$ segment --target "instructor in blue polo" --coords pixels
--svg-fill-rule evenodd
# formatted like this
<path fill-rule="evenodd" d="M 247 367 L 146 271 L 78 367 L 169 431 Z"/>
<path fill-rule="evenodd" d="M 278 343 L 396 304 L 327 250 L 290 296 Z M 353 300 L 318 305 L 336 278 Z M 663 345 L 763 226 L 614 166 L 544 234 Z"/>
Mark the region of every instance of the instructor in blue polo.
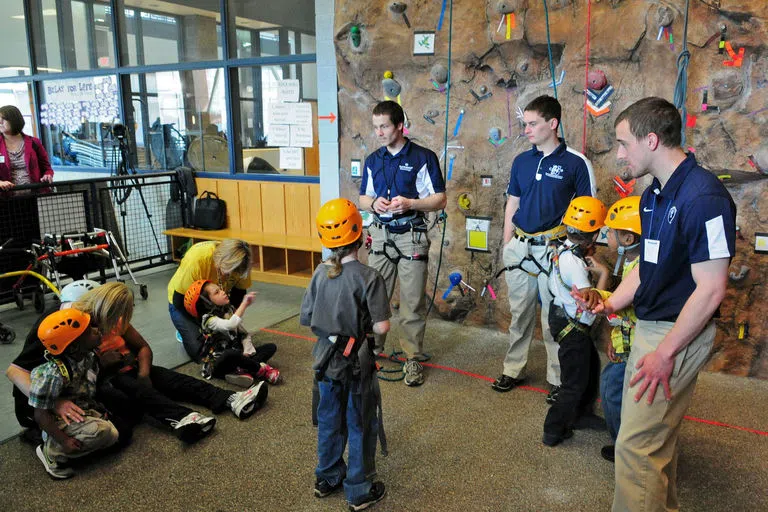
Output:
<path fill-rule="evenodd" d="M 676 485 L 678 442 L 681 423 L 692 398 L 698 374 L 708 359 L 716 331 L 714 319 L 726 292 L 729 263 L 735 252 L 735 205 L 729 193 L 715 175 L 698 165 L 692 153 L 686 154 L 681 147 L 681 117 L 674 105 L 663 99 L 652 97 L 637 101 L 618 116 L 615 122 L 618 158 L 627 162 L 633 178 L 651 174 L 654 179 L 641 198 L 641 254 L 639 266 L 624 279 L 611 297 L 594 310 L 609 314 L 633 303 L 638 319 L 631 353 L 626 366 L 620 428 L 616 445 L 614 512 L 679 510 Z"/>
<path fill-rule="evenodd" d="M 510 391 L 522 382 L 521 375 L 526 365 L 535 323 L 536 304 L 541 301 L 541 327 L 547 355 L 547 367 L 546 378 L 551 388 L 546 402 L 554 403 L 561 383 L 557 344 L 550 333 L 548 322 L 549 307 L 553 299 L 547 285 L 549 263 L 556 244 L 566 237 L 566 230 L 561 221 L 572 198 L 580 196 L 595 196 L 596 188 L 591 163 L 585 156 L 568 147 L 558 136 L 561 119 L 561 106 L 555 98 L 544 95 L 536 98 L 525 107 L 523 118 L 526 136 L 534 147 L 516 156 L 511 169 L 504 220 L 503 261 L 505 266 L 511 317 L 509 346 L 503 364 L 503 373 L 492 385 L 493 389 L 500 392 Z"/>
<path fill-rule="evenodd" d="M 422 361 L 427 357 L 422 349 L 426 322 L 426 288 L 430 240 L 428 236 L 424 213 L 443 209 L 446 204 L 445 184 L 435 153 L 414 143 L 404 136 L 404 113 L 398 102 L 384 101 L 374 106 L 372 118 L 375 134 L 382 147 L 367 157 L 361 183 L 359 202 L 361 208 L 374 213 L 374 220 L 369 229 L 373 241 L 367 264 L 380 272 L 386 283 L 388 295 L 391 300 L 398 277 L 400 288 L 399 322 L 404 336 L 400 344 L 407 358 L 404 368 L 404 383 L 409 386 L 418 386 L 424 382 Z M 384 351 L 386 335 L 375 335 L 375 353 Z"/>

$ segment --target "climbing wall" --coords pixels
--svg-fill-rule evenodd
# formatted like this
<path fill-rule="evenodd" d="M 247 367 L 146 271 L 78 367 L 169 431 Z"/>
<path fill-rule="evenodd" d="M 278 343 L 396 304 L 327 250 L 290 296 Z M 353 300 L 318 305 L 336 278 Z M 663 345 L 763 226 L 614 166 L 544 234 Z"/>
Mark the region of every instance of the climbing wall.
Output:
<path fill-rule="evenodd" d="M 556 94 L 563 106 L 564 135 L 569 145 L 591 158 L 598 182 L 598 196 L 609 205 L 623 194 L 640 194 L 650 179 L 629 182 L 616 158 L 613 123 L 619 112 L 638 99 L 655 94 L 673 100 L 684 36 L 686 0 L 659 1 L 639 0 L 455 0 L 383 1 L 336 0 L 335 21 L 339 92 L 340 148 L 342 195 L 357 200 L 360 179 L 353 176 L 353 164 L 377 148 L 369 113 L 378 100 L 397 100 L 407 113 L 409 138 L 437 153 L 448 177 L 447 221 L 431 230 L 430 277 L 435 277 L 442 244 L 442 262 L 434 310 L 442 317 L 505 330 L 510 319 L 504 279 L 490 280 L 501 265 L 502 223 L 510 166 L 515 155 L 528 148 L 519 119 L 520 109 L 539 94 Z M 687 46 L 690 53 L 686 84 L 686 148 L 723 180 L 737 203 L 740 233 L 727 297 L 718 320 L 718 335 L 710 367 L 717 371 L 768 379 L 768 288 L 766 284 L 768 253 L 756 252 L 756 233 L 768 233 L 768 45 L 768 0 L 689 0 Z M 450 284 L 448 275 L 457 274 L 477 291 L 456 287 L 442 299 Z M 430 297 L 435 282 L 429 281 Z"/>

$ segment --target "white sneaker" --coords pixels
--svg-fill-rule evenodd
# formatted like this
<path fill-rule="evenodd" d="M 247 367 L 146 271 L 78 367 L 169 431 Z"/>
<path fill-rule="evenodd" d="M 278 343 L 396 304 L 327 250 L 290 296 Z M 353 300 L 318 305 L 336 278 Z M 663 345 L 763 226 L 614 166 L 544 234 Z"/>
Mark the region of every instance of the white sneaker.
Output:
<path fill-rule="evenodd" d="M 268 387 L 264 381 L 260 381 L 255 385 L 248 389 L 234 394 L 234 398 L 230 405 L 232 412 L 241 420 L 249 417 L 262 407 L 268 396 Z"/>
<path fill-rule="evenodd" d="M 172 421 L 171 425 L 181 440 L 187 443 L 193 443 L 201 439 L 211 433 L 216 423 L 216 419 L 212 417 L 208 417 L 196 412 L 192 412 L 178 421 Z"/>
<path fill-rule="evenodd" d="M 66 479 L 74 476 L 74 471 L 68 467 L 62 467 L 53 460 L 49 458 L 45 452 L 44 445 L 40 444 L 36 449 L 36 454 L 43 464 L 47 472 L 52 478 L 59 479 Z"/>

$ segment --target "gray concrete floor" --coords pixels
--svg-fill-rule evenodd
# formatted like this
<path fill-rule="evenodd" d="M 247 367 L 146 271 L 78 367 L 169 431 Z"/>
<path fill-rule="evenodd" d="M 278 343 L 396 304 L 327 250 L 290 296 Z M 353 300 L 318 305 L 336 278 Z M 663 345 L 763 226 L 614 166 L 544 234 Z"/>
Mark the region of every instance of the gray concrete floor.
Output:
<path fill-rule="evenodd" d="M 598 511 L 610 509 L 613 489 L 613 466 L 599 457 L 599 448 L 610 441 L 606 432 L 578 431 L 573 438 L 553 449 L 541 445 L 542 426 L 547 407 L 544 401 L 544 349 L 535 342 L 529 360 L 529 386 L 504 394 L 492 392 L 489 381 L 499 373 L 507 341 L 505 334 L 432 319 L 427 326 L 427 348 L 434 356 L 432 363 L 445 368 L 427 368 L 427 381 L 421 388 L 407 388 L 402 382 L 382 383 L 386 430 L 390 446 L 390 456 L 377 458 L 379 478 L 387 484 L 388 495 L 374 510 Z M 220 414 L 214 434 L 193 446 L 185 446 L 168 433 L 146 424 L 137 428 L 132 445 L 117 455 L 108 456 L 80 469 L 75 478 L 67 481 L 49 480 L 31 447 L 14 438 L 0 446 L 0 502 L 3 510 L 109 511 L 114 510 L 346 510 L 341 494 L 321 500 L 312 497 L 317 433 L 310 422 L 311 357 L 312 335 L 292 318 L 256 335 L 256 342 L 274 342 L 280 347 L 272 362 L 283 371 L 285 383 L 272 387 L 266 407 L 249 420 L 239 421 L 229 413 Z M 686 421 L 682 428 L 678 482 L 683 510 L 702 511 L 768 510 L 768 467 L 768 436 L 725 426 Z M 768 382 L 703 373 L 689 415 L 762 432 L 768 430 Z M 167 323 L 167 312 L 159 310 L 151 316 L 159 323 Z M 199 368 L 187 363 L 180 370 L 196 376 Z M 387 344 L 393 347 L 398 337 L 396 328 Z M 449 368 L 464 370 L 473 374 L 457 373 Z"/>

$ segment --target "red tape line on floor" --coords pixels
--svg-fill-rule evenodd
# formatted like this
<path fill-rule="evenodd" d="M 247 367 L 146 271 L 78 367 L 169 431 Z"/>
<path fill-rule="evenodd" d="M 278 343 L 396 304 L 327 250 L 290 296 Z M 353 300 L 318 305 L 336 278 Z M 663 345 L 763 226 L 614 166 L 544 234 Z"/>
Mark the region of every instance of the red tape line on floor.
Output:
<path fill-rule="evenodd" d="M 768 437 L 768 431 L 764 431 L 725 423 L 686 415 L 685 419 L 691 421 L 708 425 L 738 430 L 762 436 Z M 493 378 L 486 376 L 451 367 L 429 363 L 422 363 L 423 366 L 448 371 L 459 374 L 490 382 L 495 382 Z M 278 335 L 300 339 L 315 342 L 316 338 L 266 328 L 262 328 L 261 331 Z M 518 388 L 541 393 L 548 393 L 543 389 L 530 386 L 518 386 Z M 405 358 L 396 358 L 400 361 L 405 361 Z M 386 356 L 379 356 L 386 359 L 391 359 Z"/>

